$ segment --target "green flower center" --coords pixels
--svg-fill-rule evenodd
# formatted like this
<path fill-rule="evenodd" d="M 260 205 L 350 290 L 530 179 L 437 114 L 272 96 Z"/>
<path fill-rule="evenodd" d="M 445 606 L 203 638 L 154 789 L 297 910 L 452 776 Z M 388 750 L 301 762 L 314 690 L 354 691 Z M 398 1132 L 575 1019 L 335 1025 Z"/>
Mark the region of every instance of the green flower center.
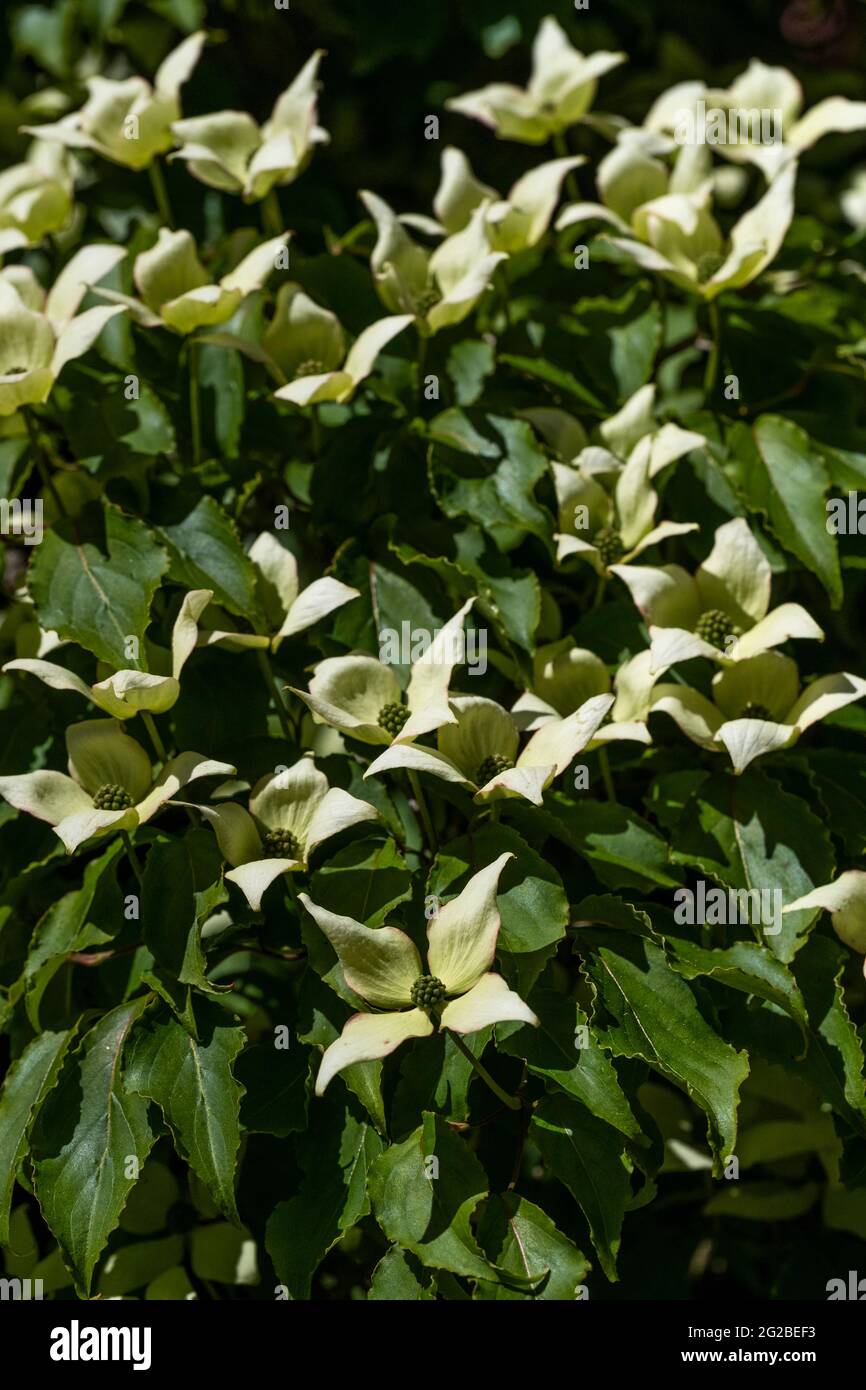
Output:
<path fill-rule="evenodd" d="M 766 706 L 760 703 L 750 701 L 745 705 L 740 716 L 742 718 L 747 718 L 759 720 L 769 721 L 773 718 Z"/>
<path fill-rule="evenodd" d="M 620 534 L 614 527 L 604 526 L 593 537 L 592 542 L 598 551 L 605 566 L 617 563 L 626 551 Z"/>
<path fill-rule="evenodd" d="M 94 805 L 98 810 L 121 811 L 131 808 L 134 804 L 131 795 L 121 785 L 106 783 L 99 788 L 94 797 Z"/>
<path fill-rule="evenodd" d="M 494 754 L 487 757 L 480 765 L 477 772 L 476 781 L 478 786 L 482 787 L 494 777 L 515 766 L 514 760 L 500 754 Z"/>
<path fill-rule="evenodd" d="M 447 991 L 442 981 L 436 977 L 428 975 L 421 975 L 414 983 L 411 990 L 411 1000 L 416 1007 L 426 1012 L 430 1011 L 445 998 Z"/>
<path fill-rule="evenodd" d="M 710 609 L 702 614 L 694 630 L 696 635 L 720 650 L 724 650 L 727 640 L 735 635 L 734 627 L 729 616 L 719 609 Z"/>
<path fill-rule="evenodd" d="M 413 298 L 413 302 L 416 313 L 423 316 L 439 301 L 441 297 L 437 287 L 430 285 L 423 290 L 418 292 Z"/>
<path fill-rule="evenodd" d="M 402 730 L 409 717 L 409 711 L 407 706 L 401 703 L 391 702 L 382 706 L 378 715 L 378 725 L 383 729 L 393 738 Z"/>
<path fill-rule="evenodd" d="M 295 377 L 297 378 L 323 374 L 328 370 L 321 359 L 310 358 L 303 361 L 299 364 L 295 370 Z"/>
<path fill-rule="evenodd" d="M 723 264 L 725 258 L 717 253 L 705 253 L 698 260 L 696 266 L 698 283 L 703 284 L 710 280 Z"/>
<path fill-rule="evenodd" d="M 265 858 L 284 858 L 299 859 L 301 855 L 300 843 L 294 833 L 286 829 L 268 830 L 264 835 L 262 841 Z"/>

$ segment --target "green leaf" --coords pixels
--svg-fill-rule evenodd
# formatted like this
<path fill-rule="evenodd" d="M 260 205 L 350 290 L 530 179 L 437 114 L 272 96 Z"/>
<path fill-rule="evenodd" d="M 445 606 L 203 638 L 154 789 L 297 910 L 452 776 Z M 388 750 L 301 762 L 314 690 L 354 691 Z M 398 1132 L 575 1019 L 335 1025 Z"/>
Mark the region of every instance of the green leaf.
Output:
<path fill-rule="evenodd" d="M 539 1019 L 539 1028 L 520 1028 L 498 1045 L 500 1050 L 525 1060 L 530 1070 L 583 1103 L 590 1112 L 630 1139 L 644 1143 L 640 1128 L 634 1116 L 610 1058 L 589 1031 L 586 1045 L 580 1044 L 587 1035 L 577 1029 L 586 1027 L 586 1017 L 573 998 L 560 992 L 551 984 L 548 971 L 531 992 L 527 1001 Z"/>
<path fill-rule="evenodd" d="M 485 380 L 492 374 L 495 366 L 495 355 L 492 345 L 485 340 L 473 339 L 463 339 L 450 350 L 447 361 L 447 371 L 454 385 L 457 403 L 462 406 L 472 405 L 477 401 L 482 392 Z"/>
<path fill-rule="evenodd" d="M 303 1174 L 297 1192 L 287 1201 L 278 1203 L 266 1226 L 265 1243 L 278 1277 L 293 1299 L 309 1299 L 312 1276 L 322 1259 L 335 1243 L 370 1210 L 367 1188 L 371 1167 L 382 1152 L 382 1143 L 375 1131 L 334 1099 L 318 1100 L 315 1127 L 298 1142 L 298 1156 Z"/>
<path fill-rule="evenodd" d="M 423 1110 L 440 1111 L 452 1122 L 466 1122 L 469 1118 L 469 1089 L 472 1082 L 478 1080 L 478 1073 L 456 1045 L 448 1030 L 442 1030 L 433 1036 L 409 1045 L 401 1059 L 399 1078 L 395 1089 L 391 1113 L 391 1133 L 400 1138 L 415 1129 L 418 1116 Z M 480 1059 L 492 1036 L 492 1028 L 488 1027 L 463 1038 L 465 1046 Z"/>
<path fill-rule="evenodd" d="M 531 1202 L 512 1191 L 491 1198 L 484 1208 L 479 1224 L 479 1242 L 499 1267 L 532 1281 L 532 1291 L 519 1291 L 502 1284 L 480 1283 L 475 1297 L 490 1300 L 530 1299 L 541 1301 L 571 1301 L 585 1291 L 584 1280 L 590 1269 L 589 1261 L 556 1226 L 547 1214 Z"/>
<path fill-rule="evenodd" d="M 546 1166 L 571 1193 L 586 1217 L 594 1247 L 608 1279 L 617 1281 L 616 1265 L 624 1214 L 631 1197 L 631 1186 L 624 1158 L 622 1136 L 594 1116 L 579 1102 L 563 1094 L 544 1098 L 533 1115 L 530 1133 L 541 1152 Z"/>
<path fill-rule="evenodd" d="M 233 1075 L 232 1064 L 245 1043 L 245 1029 L 231 1023 L 230 1016 L 214 1006 L 201 1006 L 196 1010 L 197 1038 L 193 1038 L 168 1010 L 154 1011 L 143 1021 L 133 1036 L 126 1068 L 126 1087 L 158 1104 L 172 1133 L 176 1149 L 204 1183 L 221 1213 L 231 1221 L 238 1222 L 234 1191 L 236 1163 L 240 1141 L 239 1112 L 242 1087 Z"/>
<path fill-rule="evenodd" d="M 765 890 L 781 894 L 781 904 L 791 902 L 834 877 L 835 860 L 826 827 L 803 799 L 785 792 L 773 778 L 753 767 L 740 776 L 721 772 L 703 782 L 690 800 L 674 833 L 673 858 L 680 863 L 694 865 L 728 887 Z M 781 961 L 791 962 L 818 914 L 809 909 L 783 915 L 772 924 L 782 929 L 772 934 L 754 923 L 755 934 Z"/>
<path fill-rule="evenodd" d="M 122 1053 L 132 1028 L 149 1001 L 146 995 L 107 1013 L 84 1038 L 79 1048 L 67 1059 L 58 1084 L 41 1111 L 33 1140 L 35 1189 L 45 1221 L 53 1233 L 73 1274 L 80 1296 L 88 1298 L 94 1269 L 155 1139 L 148 1120 L 148 1102 L 127 1088 L 122 1071 Z"/>
<path fill-rule="evenodd" d="M 314 902 L 338 914 L 350 916 L 370 927 L 380 926 L 399 903 L 409 900 L 412 894 L 412 876 L 393 840 L 377 841 L 366 839 L 348 845 L 325 863 L 311 877 L 310 896 Z"/>
<path fill-rule="evenodd" d="M 725 1217 L 762 1222 L 773 1222 L 797 1219 L 812 1208 L 820 1196 L 821 1188 L 818 1183 L 810 1182 L 794 1186 L 779 1182 L 768 1181 L 764 1182 L 731 1182 L 705 1204 L 704 1212 L 707 1216 Z"/>
<path fill-rule="evenodd" d="M 479 421 L 479 429 L 459 410 L 446 410 L 431 423 L 430 483 L 439 505 L 447 517 L 467 516 L 489 533 L 501 551 L 510 550 L 528 532 L 549 543 L 553 518 L 535 501 L 534 488 L 549 473 L 546 457 L 539 449 L 530 426 L 523 421 L 488 415 Z"/>
<path fill-rule="evenodd" d="M 830 480 L 820 449 L 798 425 L 779 416 L 765 415 L 759 418 L 753 428 L 757 466 L 743 471 L 742 480 L 747 488 L 747 502 L 752 509 L 763 512 L 772 533 L 782 545 L 799 559 L 806 569 L 819 576 L 836 609 L 842 604 L 842 591 L 836 539 L 828 530 L 825 500 Z"/>
<path fill-rule="evenodd" d="M 111 940 L 123 927 L 122 900 L 115 874 L 116 862 L 123 849 L 120 840 L 114 840 L 103 853 L 85 866 L 81 887 L 64 895 L 48 909 L 37 925 L 21 979 L 26 989 L 25 1004 L 28 1016 L 34 1028 L 40 1027 L 40 1007 L 48 985 L 71 955 Z"/>
<path fill-rule="evenodd" d="M 0 1246 L 9 1243 L 9 1219 L 12 1196 L 18 1169 L 27 1152 L 30 1130 L 46 1097 L 56 1082 L 61 1065 L 74 1035 L 74 1030 L 59 1032 L 46 1032 L 34 1038 L 7 1071 L 0 1096 Z"/>
<path fill-rule="evenodd" d="M 735 1152 L 739 1090 L 749 1071 L 747 1054 L 736 1052 L 707 1020 L 704 999 L 671 968 L 661 947 L 651 940 L 623 930 L 587 927 L 577 936 L 574 949 L 582 954 L 582 969 L 595 988 L 594 1030 L 602 1044 L 616 1056 L 641 1058 L 680 1087 L 705 1111 L 708 1119 L 708 1135 L 719 1173 L 725 1157 Z"/>
<path fill-rule="evenodd" d="M 425 1112 L 422 1124 L 402 1143 L 393 1145 L 373 1164 L 368 1186 L 376 1218 L 388 1238 L 417 1257 L 427 1267 L 447 1270 L 462 1277 L 499 1281 L 497 1270 L 484 1256 L 472 1232 L 471 1219 L 480 1200 L 487 1195 L 488 1184 L 484 1170 L 467 1144 L 459 1138 L 442 1117 Z"/>
<path fill-rule="evenodd" d="M 116 506 L 104 507 L 104 549 L 88 542 L 79 545 L 63 538 L 56 529 L 48 532 L 37 549 L 29 569 L 29 584 L 42 626 L 82 645 L 115 669 L 129 667 L 128 640 L 135 637 L 142 648 L 153 596 L 168 565 L 168 556 L 141 521 L 124 515 Z"/>
<path fill-rule="evenodd" d="M 680 881 L 678 871 L 671 863 L 669 846 L 647 822 L 628 806 L 595 801 L 579 803 L 570 800 L 560 792 L 546 792 L 544 810 L 525 807 L 509 802 L 508 815 L 519 827 L 525 823 L 528 831 L 533 822 L 587 860 L 600 880 L 609 888 L 629 888 L 676 887 Z"/>
<path fill-rule="evenodd" d="M 179 839 L 151 847 L 144 872 L 141 899 L 142 936 L 159 969 L 172 981 L 209 989 L 204 973 L 204 957 L 201 945 L 195 889 L 194 869 L 188 839 Z"/>
<path fill-rule="evenodd" d="M 665 937 L 672 965 L 687 981 L 700 976 L 713 978 L 731 988 L 768 1000 L 784 1010 L 799 1025 L 805 1042 L 809 1025 L 804 1001 L 796 980 L 789 969 L 765 947 L 750 941 L 734 942 L 730 947 L 707 949 L 690 940 L 666 932 Z"/>
<path fill-rule="evenodd" d="M 278 1048 L 271 1043 L 262 1043 L 247 1048 L 240 1053 L 234 1066 L 234 1072 L 238 1082 L 245 1092 L 241 1100 L 240 1119 L 243 1129 L 249 1132 L 272 1134 L 283 1138 L 290 1133 L 304 1130 L 307 1126 L 309 1053 L 301 1047 Z"/>
<path fill-rule="evenodd" d="M 392 1246 L 376 1267 L 373 1273 L 368 1299 L 372 1301 L 428 1301 L 435 1300 L 432 1277 L 412 1255 L 396 1246 Z"/>
<path fill-rule="evenodd" d="M 170 578 L 189 588 L 210 588 L 214 594 L 214 601 L 232 613 L 251 619 L 256 616 L 256 578 L 254 566 L 245 554 L 233 522 L 213 498 L 204 495 L 180 522 L 159 526 L 159 534 L 168 546 L 171 557 Z"/>

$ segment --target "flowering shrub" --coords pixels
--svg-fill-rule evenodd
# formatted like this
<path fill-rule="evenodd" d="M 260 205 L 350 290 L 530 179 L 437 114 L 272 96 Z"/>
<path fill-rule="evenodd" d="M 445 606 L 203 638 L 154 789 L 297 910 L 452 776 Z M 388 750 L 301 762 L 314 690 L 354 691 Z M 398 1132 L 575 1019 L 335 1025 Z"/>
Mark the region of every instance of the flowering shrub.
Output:
<path fill-rule="evenodd" d="M 236 6 L 114 5 L 62 22 L 35 5 L 17 9 L 0 187 L 0 472 L 4 552 L 0 737 L 0 1243 L 9 1276 L 40 1279 L 48 1297 L 204 1298 L 542 1299 L 649 1295 L 644 1252 L 669 1296 L 684 1298 L 713 1268 L 753 1294 L 819 1298 L 866 1225 L 866 1110 L 862 1042 L 866 945 L 866 690 L 856 618 L 864 603 L 866 283 L 863 201 L 866 111 L 857 81 L 745 58 L 712 87 L 697 57 L 630 77 L 629 29 L 570 8 L 495 25 L 471 16 L 472 66 L 435 35 L 413 51 L 427 74 L 396 144 L 408 173 L 361 154 L 352 114 L 392 54 L 374 22 L 353 76 L 340 26 L 282 6 L 249 21 Z M 772 1224 L 778 1266 L 753 1259 L 755 1223 Z M 414 33 L 393 16 L 395 54 Z"/>

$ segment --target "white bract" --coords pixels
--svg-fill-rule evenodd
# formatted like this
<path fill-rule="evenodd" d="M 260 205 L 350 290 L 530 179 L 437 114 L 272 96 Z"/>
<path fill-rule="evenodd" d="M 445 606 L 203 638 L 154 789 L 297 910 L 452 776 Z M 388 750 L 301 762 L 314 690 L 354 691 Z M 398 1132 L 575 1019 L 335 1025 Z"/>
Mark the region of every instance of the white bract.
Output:
<path fill-rule="evenodd" d="M 223 324 L 233 316 L 246 296 L 261 288 L 285 251 L 288 234 L 266 241 L 254 249 L 232 270 L 215 283 L 200 262 L 194 238 L 187 230 L 173 231 L 161 227 L 155 246 L 137 256 L 133 268 L 133 278 L 142 300 L 106 291 L 103 296 L 124 305 L 136 320 L 146 327 L 163 327 L 182 335 L 188 335 L 203 327 Z"/>
<path fill-rule="evenodd" d="M 20 658 L 9 661 L 2 671 L 20 670 L 35 676 L 51 688 L 76 692 L 111 716 L 123 720 L 133 718 L 138 712 L 162 713 L 173 707 L 179 697 L 181 671 L 198 641 L 198 619 L 213 596 L 211 590 L 193 590 L 186 593 L 173 628 L 171 656 L 171 674 L 161 675 L 134 669 L 121 669 L 93 685 L 89 685 L 64 667 L 39 659 Z"/>
<path fill-rule="evenodd" d="M 22 407 L 46 402 L 56 380 L 68 362 L 84 355 L 93 346 L 107 322 L 123 311 L 123 307 L 96 307 L 79 314 L 78 309 L 89 287 L 109 273 L 125 255 L 124 249 L 107 245 L 94 245 L 80 249 L 64 267 L 47 296 L 29 268 L 21 264 L 0 269 L 0 416 L 10 415 Z"/>
<path fill-rule="evenodd" d="M 722 665 L 738 662 L 795 638 L 822 640 L 824 633 L 800 604 L 786 603 L 770 611 L 772 570 L 744 519 L 736 518 L 718 527 L 711 553 L 692 576 L 679 565 L 651 567 L 613 565 L 611 570 L 623 580 L 650 628 L 653 672 L 659 673 L 678 662 L 704 656 Z"/>
<path fill-rule="evenodd" d="M 497 266 L 507 258 L 506 253 L 493 249 L 487 217 L 489 204 L 482 202 L 474 211 L 463 229 L 449 236 L 430 252 L 413 240 L 402 221 L 384 200 L 368 190 L 359 195 L 377 226 L 378 237 L 369 262 L 377 290 L 384 305 L 394 313 L 410 315 L 416 319 L 420 332 L 432 334 L 461 322 L 468 316 L 490 284 Z"/>
<path fill-rule="evenodd" d="M 511 709 L 519 730 L 532 732 L 568 719 L 599 697 L 609 698 L 611 679 L 606 664 L 589 649 L 578 648 L 570 636 L 557 642 L 538 647 L 533 660 L 533 688 L 520 696 Z M 643 651 L 618 666 L 613 682 L 614 698 L 608 710 L 610 721 L 597 726 L 587 746 L 591 749 L 605 743 L 622 740 L 651 743 L 647 722 L 656 677 L 650 671 L 650 651 Z"/>
<path fill-rule="evenodd" d="M 59 232 L 69 224 L 73 214 L 73 183 L 65 152 L 53 143 L 38 141 L 32 142 L 26 161 L 0 171 L 0 257 L 10 251 L 38 245 L 46 236 Z"/>
<path fill-rule="evenodd" d="M 156 778 L 147 752 L 114 719 L 97 719 L 70 725 L 65 732 L 70 776 L 53 770 L 41 770 L 26 774 L 0 777 L 0 793 L 12 806 L 50 824 L 70 853 L 90 838 L 133 829 L 151 820 L 186 784 L 203 777 L 235 774 L 234 766 L 208 759 L 195 752 L 184 752 L 169 760 Z"/>
<path fill-rule="evenodd" d="M 690 740 L 709 751 L 728 752 L 735 771 L 740 774 L 755 758 L 794 745 L 807 728 L 866 695 L 866 680 L 846 672 L 818 678 L 801 690 L 797 666 L 790 658 L 776 651 L 765 651 L 740 660 L 715 674 L 712 684 L 712 700 L 682 684 L 657 684 L 652 700 L 652 710 L 667 713 Z"/>
<path fill-rule="evenodd" d="M 531 144 L 543 144 L 587 116 L 594 102 L 599 77 L 626 61 L 626 54 L 601 51 L 585 56 L 573 47 L 556 19 L 548 15 L 542 21 L 533 44 L 531 76 L 526 89 L 507 83 L 495 83 L 448 100 L 447 107 L 478 120 L 492 128 L 499 137 Z"/>
<path fill-rule="evenodd" d="M 444 905 L 428 923 L 427 972 L 415 945 L 405 933 L 389 925 L 373 929 L 317 906 L 305 893 L 298 896 L 336 951 L 345 982 L 366 1003 L 384 1012 L 360 1012 L 349 1018 L 339 1038 L 326 1049 L 316 1080 L 316 1095 L 322 1095 L 335 1074 L 354 1063 L 384 1058 L 407 1039 L 432 1035 L 435 1025 L 465 1035 L 500 1022 L 519 1021 L 537 1026 L 539 1019 L 499 975 L 492 972 L 500 924 L 496 895 L 500 874 L 512 855 L 507 852 L 472 877 L 458 896 Z"/>
<path fill-rule="evenodd" d="M 317 120 L 317 72 L 324 50 L 317 50 L 276 102 L 269 120 L 261 128 L 249 113 L 225 109 L 205 116 L 173 121 L 172 130 L 181 147 L 170 157 L 184 161 L 193 175 L 202 182 L 221 191 L 240 194 L 247 203 L 264 199 L 275 187 L 290 184 L 303 172 L 317 144 L 326 143 L 330 137 Z"/>
<path fill-rule="evenodd" d="M 609 242 L 623 251 L 643 269 L 661 274 L 680 288 L 711 301 L 723 291 L 741 288 L 755 280 L 777 256 L 794 215 L 795 161 L 782 166 L 758 202 L 741 216 L 726 239 L 712 213 L 713 181 L 707 147 L 680 147 L 671 169 L 664 158 L 676 148 L 667 137 L 630 129 L 622 132 L 616 146 L 599 164 L 596 181 L 603 203 L 580 203 L 565 207 L 556 224 L 559 231 L 597 218 L 608 223 L 621 235 L 610 237 Z"/>
<path fill-rule="evenodd" d="M 666 539 L 698 529 L 698 523 L 655 522 L 659 497 L 651 482 L 676 461 L 705 444 L 704 437 L 670 422 L 659 427 L 653 416 L 655 385 L 642 386 L 599 431 L 602 445 L 582 448 L 572 463 L 551 463 L 558 506 L 557 559 L 559 563 L 574 555 L 589 562 L 599 575 L 607 574 L 614 563 L 628 564 L 646 549 Z M 524 412 L 548 442 L 557 433 L 558 421 L 549 422 L 548 412 Z"/>
<path fill-rule="evenodd" d="M 754 163 L 770 178 L 785 163 L 808 149 L 827 134 L 866 130 L 866 103 L 836 95 L 823 99 L 802 116 L 803 88 L 791 72 L 783 67 L 771 67 L 754 58 L 727 89 L 708 88 L 702 81 L 688 81 L 673 86 L 656 101 L 644 121 L 645 129 L 672 133 L 682 142 L 697 140 L 708 145 L 718 154 L 735 162 Z"/>
<path fill-rule="evenodd" d="M 412 665 L 405 700 L 396 674 L 392 667 L 367 654 L 328 658 L 317 666 L 308 692 L 292 689 L 309 707 L 316 722 L 326 724 L 364 743 L 385 745 L 408 742 L 445 724 L 456 723 L 456 717 L 450 708 L 448 691 L 451 673 L 457 657 L 464 620 L 475 600 L 471 598 L 437 633 L 424 652 Z"/>
<path fill-rule="evenodd" d="M 438 751 L 413 744 L 396 744 L 377 757 L 365 773 L 367 777 L 400 767 L 427 773 L 468 788 L 477 803 L 519 796 L 541 806 L 545 788 L 570 765 L 576 755 L 588 746 L 614 702 L 614 696 L 605 694 L 591 698 L 570 716 L 547 720 L 532 736 L 519 754 L 519 727 L 513 717 L 495 701 L 483 697 L 455 696 L 450 701 L 458 722 L 439 728 L 437 735 Z"/>
<path fill-rule="evenodd" d="M 254 541 L 248 553 L 256 571 L 258 592 L 268 629 L 266 633 L 247 633 L 210 626 L 214 619 L 229 622 L 217 607 L 207 614 L 197 640 L 200 646 L 216 645 L 238 651 L 253 648 L 277 650 L 284 638 L 298 635 L 349 601 L 359 596 L 359 591 L 330 576 L 325 576 L 315 580 L 304 589 L 300 589 L 297 561 L 293 553 L 270 532 L 263 532 Z"/>
<path fill-rule="evenodd" d="M 114 162 L 135 170 L 146 169 L 157 156 L 169 150 L 173 143 L 171 127 L 180 115 L 180 89 L 190 76 L 199 58 L 206 35 L 199 31 L 185 39 L 162 63 L 156 73 L 153 86 L 140 76 L 118 81 L 95 75 L 87 79 L 88 99 L 83 108 L 53 124 L 23 129 L 43 140 L 53 140 L 71 148 L 87 148 Z"/>
<path fill-rule="evenodd" d="M 541 164 L 518 179 L 504 198 L 493 189 L 477 180 L 466 156 L 456 147 L 446 147 L 442 154 L 440 182 L 433 204 L 437 221 L 430 223 L 426 218 L 415 219 L 408 215 L 402 219 L 407 224 L 448 235 L 463 231 L 479 207 L 484 207 L 489 239 L 493 249 L 512 255 L 537 245 L 548 228 L 559 197 L 563 180 L 570 171 L 586 162 L 583 156 L 563 157 Z"/>
<path fill-rule="evenodd" d="M 264 891 L 283 873 L 304 870 L 315 847 L 349 827 L 378 817 L 377 809 L 340 788 L 330 788 L 326 776 L 317 769 L 309 753 L 290 767 L 262 778 L 253 789 L 249 801 L 249 811 L 233 803 L 196 807 L 214 828 L 221 851 L 232 867 L 224 876 L 238 886 L 253 910 L 259 912 Z"/>
<path fill-rule="evenodd" d="M 820 908 L 830 913 L 834 930 L 841 941 L 856 952 L 866 957 L 866 871 L 856 869 L 843 872 L 834 882 L 818 887 L 783 907 L 783 913 Z M 864 973 L 866 973 L 866 959 L 864 959 Z"/>

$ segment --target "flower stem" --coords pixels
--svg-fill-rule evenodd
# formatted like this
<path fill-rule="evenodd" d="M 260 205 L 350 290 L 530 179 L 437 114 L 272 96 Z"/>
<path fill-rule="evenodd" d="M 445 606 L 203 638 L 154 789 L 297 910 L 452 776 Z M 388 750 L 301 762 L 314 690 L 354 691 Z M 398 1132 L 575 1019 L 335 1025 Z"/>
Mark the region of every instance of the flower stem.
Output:
<path fill-rule="evenodd" d="M 606 572 L 602 572 L 599 576 L 597 585 L 592 605 L 592 609 L 599 607 L 603 599 L 607 583 L 607 576 Z"/>
<path fill-rule="evenodd" d="M 61 517 L 68 518 L 68 514 L 52 477 L 46 465 L 43 451 L 38 432 L 37 425 L 31 410 L 25 407 L 22 411 L 25 421 L 34 461 L 45 490 L 50 494 L 58 513 Z"/>
<path fill-rule="evenodd" d="M 711 345 L 706 364 L 704 380 L 704 394 L 708 397 L 715 387 L 720 355 L 720 321 L 717 300 L 711 300 L 708 305 L 711 339 Z"/>
<path fill-rule="evenodd" d="M 282 214 L 276 189 L 272 188 L 262 202 L 261 209 L 263 230 L 268 237 L 280 236 L 284 230 Z"/>
<path fill-rule="evenodd" d="M 290 742 L 294 742 L 294 732 L 290 723 L 287 710 L 275 679 L 268 654 L 265 650 L 260 648 L 257 652 L 258 661 L 264 680 L 273 700 L 282 730 L 285 738 Z"/>
<path fill-rule="evenodd" d="M 140 888 L 143 888 L 143 874 L 137 858 L 128 832 L 124 830 L 121 834 L 128 860 L 132 868 Z"/>
<path fill-rule="evenodd" d="M 149 174 L 154 198 L 161 222 L 171 230 L 174 226 L 173 216 L 162 169 L 159 158 L 154 158 L 149 166 Z"/>
<path fill-rule="evenodd" d="M 449 1036 L 457 1048 L 471 1064 L 479 1076 L 503 1104 L 514 1111 L 522 1109 L 522 1103 L 520 1099 L 510 1095 L 502 1089 L 463 1041 L 461 1036 L 453 1030 L 447 1029 Z"/>
<path fill-rule="evenodd" d="M 616 803 L 617 799 L 609 762 L 607 749 L 602 745 L 599 749 L 599 762 L 603 780 L 607 796 L 610 802 Z"/>
<path fill-rule="evenodd" d="M 552 138 L 555 152 L 557 157 L 564 158 L 570 157 L 570 153 L 564 131 L 559 131 L 554 134 Z M 576 201 L 579 199 L 579 191 L 575 177 L 574 168 L 568 172 L 565 182 L 569 197 Z"/>
<path fill-rule="evenodd" d="M 191 338 L 187 345 L 187 358 L 188 372 L 190 425 L 192 440 L 193 462 L 194 466 L 198 467 L 201 461 L 201 428 L 197 354 L 195 341 Z"/>
<path fill-rule="evenodd" d="M 438 843 L 426 800 L 423 793 L 417 773 L 413 770 L 409 770 L 408 775 L 413 794 L 416 801 L 421 818 L 431 851 L 434 853 L 438 852 Z"/>
<path fill-rule="evenodd" d="M 164 765 L 168 760 L 167 753 L 152 714 L 146 710 L 141 710 L 142 718 L 153 746 L 158 758 Z"/>

